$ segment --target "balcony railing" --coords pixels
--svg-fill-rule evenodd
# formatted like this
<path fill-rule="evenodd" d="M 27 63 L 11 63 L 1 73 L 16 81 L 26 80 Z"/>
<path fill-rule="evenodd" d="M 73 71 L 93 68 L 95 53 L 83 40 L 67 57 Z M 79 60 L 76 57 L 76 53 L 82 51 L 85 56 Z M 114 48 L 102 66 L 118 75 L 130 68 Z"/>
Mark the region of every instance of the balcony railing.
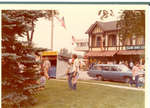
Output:
<path fill-rule="evenodd" d="M 87 46 L 79 46 L 81 47 L 78 46 L 74 48 L 76 49 L 74 50 L 79 51 L 88 51 L 89 49 L 89 47 Z"/>

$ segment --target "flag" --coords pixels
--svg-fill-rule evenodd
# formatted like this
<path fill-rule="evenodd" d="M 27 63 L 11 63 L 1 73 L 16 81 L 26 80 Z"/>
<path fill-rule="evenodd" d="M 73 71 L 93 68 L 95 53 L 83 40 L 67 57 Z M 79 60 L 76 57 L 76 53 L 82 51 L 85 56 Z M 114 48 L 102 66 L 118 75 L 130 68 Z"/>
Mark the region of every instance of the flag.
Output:
<path fill-rule="evenodd" d="M 61 26 L 65 28 L 66 28 L 65 24 L 64 17 L 62 17 L 61 22 Z"/>
<path fill-rule="evenodd" d="M 64 18 L 63 16 L 61 19 L 59 17 L 55 16 L 58 21 L 60 22 L 62 27 L 66 28 Z"/>
<path fill-rule="evenodd" d="M 72 44 L 73 46 L 76 42 L 76 38 L 75 40 L 74 36 L 72 36 Z"/>

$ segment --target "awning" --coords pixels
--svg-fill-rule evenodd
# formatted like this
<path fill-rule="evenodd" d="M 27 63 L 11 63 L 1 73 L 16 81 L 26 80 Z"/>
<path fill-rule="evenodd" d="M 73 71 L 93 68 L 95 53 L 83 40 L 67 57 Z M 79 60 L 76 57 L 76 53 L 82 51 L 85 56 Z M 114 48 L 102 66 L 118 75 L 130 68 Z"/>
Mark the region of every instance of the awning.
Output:
<path fill-rule="evenodd" d="M 57 51 L 44 51 L 43 53 L 42 51 L 42 56 L 57 56 Z"/>
<path fill-rule="evenodd" d="M 110 55 L 110 57 L 115 55 L 118 51 L 91 51 L 87 53 L 86 56 L 91 57 L 105 57 L 105 56 L 109 57 Z"/>
<path fill-rule="evenodd" d="M 117 52 L 117 55 L 141 55 L 145 54 L 145 51 L 143 50 L 121 50 Z"/>

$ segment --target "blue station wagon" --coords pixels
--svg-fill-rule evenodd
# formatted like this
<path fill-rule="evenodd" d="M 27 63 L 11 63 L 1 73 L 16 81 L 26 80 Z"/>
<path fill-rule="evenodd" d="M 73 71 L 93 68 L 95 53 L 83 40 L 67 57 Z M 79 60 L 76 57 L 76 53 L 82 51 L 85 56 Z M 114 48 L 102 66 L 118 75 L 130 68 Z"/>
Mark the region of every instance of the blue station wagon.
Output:
<path fill-rule="evenodd" d="M 93 66 L 88 72 L 88 74 L 89 76 L 97 78 L 99 80 L 109 80 L 118 81 L 127 82 L 125 83 L 129 82 L 132 77 L 132 73 L 130 69 L 126 66 L 122 64 L 121 65 L 119 64 L 97 64 Z"/>

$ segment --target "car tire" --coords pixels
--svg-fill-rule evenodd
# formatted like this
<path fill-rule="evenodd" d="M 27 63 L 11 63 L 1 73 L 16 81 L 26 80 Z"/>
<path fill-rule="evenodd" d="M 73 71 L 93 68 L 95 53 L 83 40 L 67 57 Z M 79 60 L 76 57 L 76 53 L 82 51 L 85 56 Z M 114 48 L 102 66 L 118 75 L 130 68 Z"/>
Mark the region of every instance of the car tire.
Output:
<path fill-rule="evenodd" d="M 97 80 L 102 81 L 103 81 L 103 77 L 100 75 L 98 75 L 96 76 Z"/>
<path fill-rule="evenodd" d="M 130 79 L 129 77 L 125 77 L 124 80 L 125 83 L 129 83 Z"/>

